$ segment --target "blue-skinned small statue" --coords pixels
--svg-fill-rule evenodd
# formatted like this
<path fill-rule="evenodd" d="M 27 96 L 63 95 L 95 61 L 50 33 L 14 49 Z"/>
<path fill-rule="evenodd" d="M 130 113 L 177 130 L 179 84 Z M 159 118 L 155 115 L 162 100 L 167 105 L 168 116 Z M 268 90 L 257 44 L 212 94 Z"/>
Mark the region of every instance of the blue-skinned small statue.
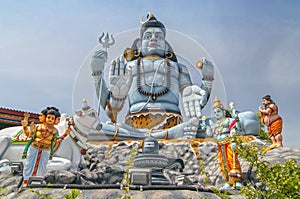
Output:
<path fill-rule="evenodd" d="M 242 172 L 240 164 L 237 155 L 235 151 L 236 143 L 232 141 L 232 136 L 240 135 L 243 130 L 242 125 L 239 119 L 237 111 L 234 108 L 234 104 L 232 101 L 230 104 L 231 112 L 225 109 L 220 100 L 216 96 L 213 106 L 213 110 L 216 120 L 210 127 L 207 127 L 213 134 L 218 146 L 218 157 L 221 169 L 222 174 L 227 183 L 220 189 L 230 189 L 234 188 L 239 189 L 243 186 L 242 181 Z"/>
<path fill-rule="evenodd" d="M 202 58 L 202 63 L 200 67 L 202 71 L 202 85 L 195 85 L 191 80 L 189 72 L 186 66 L 178 62 L 176 55 L 171 46 L 166 40 L 166 36 L 167 32 L 163 23 L 156 19 L 154 15 L 149 13 L 146 20 L 142 24 L 139 37 L 133 41 L 131 48 L 127 48 L 122 55 L 111 62 L 108 83 L 103 80 L 104 69 L 107 58 L 107 52 L 103 50 L 96 51 L 90 63 L 96 92 L 100 103 L 107 115 L 112 121 L 103 123 L 100 132 L 105 140 L 141 139 L 145 138 L 150 130 L 153 137 L 163 139 L 191 138 L 195 138 L 202 112 L 209 98 L 211 92 L 214 75 L 214 68 L 212 64 L 209 60 Z M 124 107 L 125 100 L 128 100 L 128 108 L 124 123 L 117 123 L 117 115 Z M 184 113 L 179 109 L 180 103 L 183 104 Z M 188 118 L 183 122 L 183 113 Z M 101 140 L 98 133 L 97 140 Z"/>

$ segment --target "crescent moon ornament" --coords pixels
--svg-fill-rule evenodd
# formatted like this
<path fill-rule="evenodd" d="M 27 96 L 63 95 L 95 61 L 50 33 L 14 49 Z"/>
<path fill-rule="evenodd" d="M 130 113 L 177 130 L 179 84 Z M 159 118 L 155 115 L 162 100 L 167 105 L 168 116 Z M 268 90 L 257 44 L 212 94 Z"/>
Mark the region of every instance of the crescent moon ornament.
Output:
<path fill-rule="evenodd" d="M 147 18 L 144 22 L 143 20 L 143 16 L 141 17 L 140 22 L 142 25 L 150 20 L 153 16 L 153 15 L 150 11 L 149 13 L 148 11 Z"/>

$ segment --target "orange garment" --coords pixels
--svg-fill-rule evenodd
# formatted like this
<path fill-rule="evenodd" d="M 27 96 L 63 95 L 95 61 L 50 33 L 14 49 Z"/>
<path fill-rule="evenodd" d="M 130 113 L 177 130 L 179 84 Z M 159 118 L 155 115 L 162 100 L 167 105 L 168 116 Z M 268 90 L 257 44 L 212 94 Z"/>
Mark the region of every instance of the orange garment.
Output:
<path fill-rule="evenodd" d="M 268 127 L 268 132 L 269 136 L 275 136 L 281 133 L 282 131 L 282 118 L 280 118 L 271 123 Z"/>
<path fill-rule="evenodd" d="M 219 161 L 221 168 L 222 174 L 224 178 L 227 182 L 229 179 L 229 173 L 234 167 L 234 162 L 235 160 L 235 169 L 239 172 L 237 173 L 242 174 L 241 167 L 238 158 L 237 159 L 237 154 L 235 154 L 235 159 L 234 161 L 233 158 L 233 153 L 235 153 L 232 148 L 230 142 L 224 142 L 226 143 L 221 142 L 223 143 L 218 143 L 218 153 Z M 238 180 L 240 182 L 242 182 L 242 177 L 240 176 Z M 228 183 L 230 183 L 229 181 Z"/>
<path fill-rule="evenodd" d="M 177 125 L 181 123 L 182 121 L 181 115 L 180 115 L 176 113 L 172 113 L 150 112 L 152 113 L 139 114 L 135 114 L 127 115 L 125 119 L 125 124 L 132 126 L 135 128 L 139 128 L 156 129 L 168 129 Z"/>

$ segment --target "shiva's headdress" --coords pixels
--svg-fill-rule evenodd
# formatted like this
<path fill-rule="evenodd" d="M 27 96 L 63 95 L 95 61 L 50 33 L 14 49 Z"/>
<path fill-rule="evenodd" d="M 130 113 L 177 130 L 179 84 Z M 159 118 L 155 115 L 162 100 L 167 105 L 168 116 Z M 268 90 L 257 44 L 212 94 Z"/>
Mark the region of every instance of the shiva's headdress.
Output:
<path fill-rule="evenodd" d="M 165 37 L 166 35 L 166 31 L 165 27 L 162 22 L 158 21 L 155 16 L 151 13 L 149 12 L 147 15 L 147 19 L 143 23 L 142 18 L 140 22 L 141 22 L 142 26 L 140 30 L 140 34 L 142 38 L 143 33 L 145 32 L 147 28 L 152 27 L 160 28 L 163 32 Z"/>

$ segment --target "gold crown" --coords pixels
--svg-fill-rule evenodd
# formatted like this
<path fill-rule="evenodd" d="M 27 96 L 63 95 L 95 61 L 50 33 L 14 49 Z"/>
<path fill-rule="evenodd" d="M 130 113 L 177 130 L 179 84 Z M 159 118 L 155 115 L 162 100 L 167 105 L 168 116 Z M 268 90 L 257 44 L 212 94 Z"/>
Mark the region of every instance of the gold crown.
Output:
<path fill-rule="evenodd" d="M 224 107 L 219 98 L 217 97 L 215 97 L 213 107 L 213 109 L 218 108 L 224 109 Z"/>

